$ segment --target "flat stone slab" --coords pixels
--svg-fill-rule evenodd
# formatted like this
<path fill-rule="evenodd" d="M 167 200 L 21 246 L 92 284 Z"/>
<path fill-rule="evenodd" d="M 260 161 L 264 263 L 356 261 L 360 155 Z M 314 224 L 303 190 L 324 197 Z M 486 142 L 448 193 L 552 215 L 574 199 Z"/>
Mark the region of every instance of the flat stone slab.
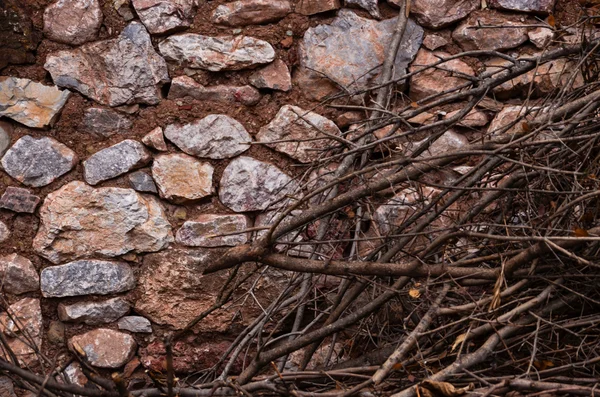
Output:
<path fill-rule="evenodd" d="M 91 156 L 83 162 L 85 181 L 91 185 L 95 185 L 103 181 L 117 177 L 134 169 L 142 167 L 150 162 L 152 157 L 143 144 L 137 141 L 128 139 L 117 144 L 99 151 Z"/>
<path fill-rule="evenodd" d="M 541 13 L 545 14 L 552 13 L 554 9 L 555 4 L 555 0 L 490 0 L 488 4 L 491 8 L 495 8 L 503 10 L 523 12 Z"/>
<path fill-rule="evenodd" d="M 196 82 L 193 78 L 186 76 L 180 76 L 173 79 L 169 90 L 168 99 L 175 99 L 188 97 L 203 101 L 211 101 L 227 103 L 240 103 L 247 106 L 251 106 L 257 104 L 261 98 L 259 91 L 248 85 L 239 86 L 227 85 L 223 85 L 205 86 Z"/>
<path fill-rule="evenodd" d="M 120 293 L 131 289 L 135 287 L 135 276 L 130 266 L 123 262 L 116 262 L 97 260 L 79 260 L 62 265 L 48 267 L 42 270 L 41 275 L 41 291 L 43 296 L 47 298 L 93 295 L 104 295 Z"/>
<path fill-rule="evenodd" d="M 90 331 L 84 334 L 74 336 L 69 341 L 69 347 L 72 348 L 76 344 L 84 351 L 91 365 L 100 368 L 118 368 L 126 364 L 133 356 L 137 348 L 137 344 L 131 335 L 121 332 L 103 328 Z"/>
<path fill-rule="evenodd" d="M 242 1 L 236 1 L 218 6 L 213 13 L 211 17 L 211 21 L 216 24 L 231 26 L 242 26 L 267 23 L 278 21 L 293 11 L 290 1 L 286 0 L 244 0 Z"/>
<path fill-rule="evenodd" d="M 248 232 L 243 231 L 251 227 L 251 221 L 246 215 L 227 215 L 203 214 L 192 220 L 186 221 L 176 234 L 176 241 L 186 246 L 197 247 L 205 247 L 234 246 L 244 244 L 248 241 Z M 231 233 L 242 232 L 237 234 L 231 234 Z M 228 235 L 218 236 L 222 234 Z"/>
<path fill-rule="evenodd" d="M 209 163 L 204 163 L 186 154 L 172 154 L 157 156 L 154 161 L 152 167 L 152 175 L 158 188 L 161 197 L 176 203 L 183 203 L 198 200 L 213 194 L 214 190 L 212 181 L 214 169 Z"/>
<path fill-rule="evenodd" d="M 414 0 L 411 5 L 411 14 L 417 21 L 421 25 L 433 29 L 441 29 L 467 17 L 472 12 L 478 9 L 482 3 L 478 0 L 463 0 L 459 1 L 453 0 L 439 0 L 435 1 L 427 0 Z"/>
<path fill-rule="evenodd" d="M 472 12 L 466 20 L 459 24 L 452 34 L 453 40 L 465 51 L 477 50 L 500 51 L 517 47 L 528 40 L 527 27 L 518 27 L 527 23 L 513 21 L 507 18 L 506 15 L 493 10 L 486 9 Z M 482 25 L 485 26 L 501 26 L 497 28 L 477 28 Z"/>
<path fill-rule="evenodd" d="M 139 333 L 151 333 L 153 332 L 151 324 L 149 320 L 144 317 L 140 316 L 125 316 L 118 321 L 118 328 L 121 330 L 125 330 L 130 332 Z"/>
<path fill-rule="evenodd" d="M 130 306 L 128 302 L 121 298 L 114 298 L 103 301 L 95 302 L 84 302 L 72 304 L 59 303 L 58 308 L 58 316 L 61 321 L 66 321 L 84 323 L 90 325 L 94 325 L 114 322 L 129 312 Z"/>
<path fill-rule="evenodd" d="M 197 2 L 194 0 L 132 0 L 132 4 L 137 14 L 150 33 L 155 34 L 162 34 L 190 26 L 196 11 L 196 6 Z"/>
<path fill-rule="evenodd" d="M 10 186 L 8 186 L 0 198 L 0 208 L 8 209 L 8 210 L 20 213 L 34 213 L 36 208 L 40 201 L 40 197 L 32 194 L 29 190 Z"/>
<path fill-rule="evenodd" d="M 0 282 L 3 291 L 13 294 L 21 294 L 38 290 L 40 285 L 39 276 L 35 268 L 30 260 L 15 253 L 0 257 Z"/>
<path fill-rule="evenodd" d="M 122 134 L 130 130 L 133 124 L 127 117 L 115 111 L 108 109 L 92 107 L 85 110 L 82 122 L 78 129 L 81 131 L 106 138 L 116 134 Z"/>

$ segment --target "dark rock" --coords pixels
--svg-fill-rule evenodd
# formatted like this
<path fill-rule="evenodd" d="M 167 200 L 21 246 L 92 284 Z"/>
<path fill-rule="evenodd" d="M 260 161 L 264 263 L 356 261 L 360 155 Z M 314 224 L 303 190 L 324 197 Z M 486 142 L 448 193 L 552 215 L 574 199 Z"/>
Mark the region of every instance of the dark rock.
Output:
<path fill-rule="evenodd" d="M 0 0 L 0 55 L 0 69 L 10 64 L 16 64 L 35 63 L 35 53 L 38 45 L 42 37 L 41 33 L 34 28 L 30 16 L 25 13 L 25 9 L 22 5 L 20 0 Z"/>
<path fill-rule="evenodd" d="M 33 213 L 40 201 L 40 197 L 35 195 L 31 194 L 29 190 L 10 186 L 8 186 L 0 199 L 0 208 L 8 209 L 15 212 L 28 213 Z"/>
<path fill-rule="evenodd" d="M 150 175 L 143 171 L 137 171 L 130 174 L 128 177 L 130 185 L 134 190 L 141 192 L 158 193 L 157 188 L 151 175 Z"/>
<path fill-rule="evenodd" d="M 147 319 L 143 317 L 139 316 L 125 316 L 118 321 L 118 328 L 121 330 L 125 330 L 130 332 L 139 333 L 153 333 L 151 322 Z"/>
<path fill-rule="evenodd" d="M 140 142 L 128 139 L 117 144 L 99 151 L 91 156 L 83 162 L 84 172 L 84 177 L 87 183 L 94 185 L 106 180 L 111 179 L 128 172 L 133 169 L 142 167 L 150 162 L 152 158 L 151 154 L 147 150 Z"/>
<path fill-rule="evenodd" d="M 121 134 L 132 128 L 132 122 L 126 117 L 112 110 L 100 108 L 89 108 L 85 110 L 83 119 L 79 129 L 82 131 L 106 138 L 118 133 Z"/>

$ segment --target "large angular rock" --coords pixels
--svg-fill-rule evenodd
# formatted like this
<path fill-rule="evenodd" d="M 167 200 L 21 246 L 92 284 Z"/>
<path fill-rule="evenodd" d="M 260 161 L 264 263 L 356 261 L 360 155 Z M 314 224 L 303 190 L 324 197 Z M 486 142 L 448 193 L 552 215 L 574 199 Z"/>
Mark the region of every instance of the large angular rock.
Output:
<path fill-rule="evenodd" d="M 273 48 L 268 42 L 247 36 L 232 36 L 212 37 L 190 33 L 171 36 L 159 43 L 160 53 L 168 60 L 188 63 L 190 67 L 209 70 L 215 72 L 223 70 L 237 70 L 249 68 L 272 62 L 275 56 L 275 52 Z"/>
<path fill-rule="evenodd" d="M 36 63 L 35 52 L 39 42 L 42 38 L 42 34 L 33 25 L 30 16 L 26 14 L 26 8 L 22 4 L 20 0 L 3 0 L 0 4 L 0 55 L 0 69 L 10 64 L 15 64 Z"/>
<path fill-rule="evenodd" d="M 193 78 L 186 76 L 180 76 L 173 79 L 169 90 L 168 99 L 174 99 L 188 97 L 203 101 L 210 101 L 230 103 L 234 103 L 238 102 L 248 106 L 254 105 L 260 101 L 261 97 L 260 93 L 254 88 L 248 85 L 239 86 L 227 85 L 223 85 L 205 86 L 196 82 Z"/>
<path fill-rule="evenodd" d="M 93 302 L 86 302 L 71 304 L 60 303 L 58 307 L 58 316 L 61 321 L 81 322 L 90 325 L 94 325 L 114 322 L 128 313 L 130 309 L 129 303 L 121 298 L 114 298 L 103 301 Z"/>
<path fill-rule="evenodd" d="M 259 24 L 274 22 L 283 18 L 293 11 L 289 0 L 239 0 L 233 2 L 221 5 L 216 8 L 211 17 L 213 23 L 231 26 L 241 26 Z"/>
<path fill-rule="evenodd" d="M 270 89 L 288 92 L 292 87 L 291 75 L 287 66 L 282 60 L 278 59 L 272 63 L 252 74 L 249 78 L 249 82 L 254 86 L 261 89 Z"/>
<path fill-rule="evenodd" d="M 13 351 L 20 363 L 25 363 L 30 365 L 37 361 L 36 350 L 41 350 L 43 328 L 41 307 L 39 299 L 31 298 L 24 298 L 9 306 L 7 312 L 0 314 L 0 332 L 3 333 L 7 340 L 9 348 Z M 4 353 L 5 349 L 0 349 L 0 357 L 10 362 L 10 357 Z"/>
<path fill-rule="evenodd" d="M 150 162 L 152 157 L 144 145 L 137 141 L 128 139 L 117 144 L 99 151 L 91 156 L 83 162 L 84 172 L 84 177 L 87 183 L 94 185 L 106 180 L 111 179 L 128 172 L 131 170 L 142 167 Z"/>
<path fill-rule="evenodd" d="M 242 232 L 251 227 L 251 221 L 246 215 L 227 215 L 203 214 L 192 220 L 186 221 L 176 234 L 176 241 L 186 246 L 201 247 L 235 246 L 241 244 L 245 244 L 248 240 L 248 232 Z M 239 232 L 239 234 L 229 234 Z M 226 233 L 227 235 L 219 236 Z"/>
<path fill-rule="evenodd" d="M 0 282 L 3 291 L 14 294 L 21 294 L 38 290 L 40 285 L 38 273 L 30 260 L 22 256 L 15 254 L 12 254 L 0 257 Z"/>
<path fill-rule="evenodd" d="M 478 0 L 438 0 L 434 1 L 430 0 L 413 0 L 411 6 L 411 13 L 420 25 L 433 29 L 440 29 L 448 26 L 460 20 L 465 18 L 473 11 L 479 8 L 481 2 Z"/>
<path fill-rule="evenodd" d="M 434 68 L 430 68 L 411 77 L 409 94 L 412 101 L 417 101 L 426 97 L 456 88 L 468 82 L 468 80 L 459 76 L 461 74 L 474 76 L 476 74 L 471 67 L 463 61 L 459 59 L 453 59 L 440 64 Z M 441 51 L 431 52 L 425 49 L 420 49 L 414 61 L 409 68 L 410 72 L 414 72 L 421 69 L 426 66 L 433 64 L 451 55 Z M 452 72 L 458 72 L 458 74 Z"/>
<path fill-rule="evenodd" d="M 323 156 L 323 151 L 318 150 L 326 148 L 334 143 L 326 134 L 338 136 L 342 134 L 337 126 L 330 120 L 316 113 L 302 109 L 298 107 L 289 105 L 284 105 L 270 123 L 262 128 L 256 137 L 259 142 L 265 142 L 268 146 L 297 160 L 304 163 L 315 161 Z M 269 144 L 270 141 L 287 141 Z"/>
<path fill-rule="evenodd" d="M 230 158 L 242 153 L 250 148 L 250 143 L 252 139 L 242 124 L 227 115 L 213 114 L 203 118 L 182 126 L 173 124 L 166 127 L 164 133 L 166 138 L 172 142 L 184 152 L 198 157 L 216 159 L 221 159 Z"/>
<path fill-rule="evenodd" d="M 73 89 L 103 104 L 114 106 L 137 103 L 155 105 L 161 100 L 160 86 L 169 81 L 167 66 L 165 61 L 154 50 L 148 33 L 140 22 L 131 22 L 117 38 L 84 45 L 72 50 L 59 51 L 48 56 L 44 68 L 49 71 L 55 83 L 59 86 Z"/>
<path fill-rule="evenodd" d="M 133 271 L 129 265 L 123 262 L 115 262 L 96 260 L 80 260 L 61 265 L 48 267 L 42 270 L 41 275 L 41 291 L 43 296 L 47 298 L 93 295 L 103 295 L 114 294 L 130 290 L 135 287 L 135 278 Z"/>
<path fill-rule="evenodd" d="M 242 156 L 231 161 L 224 171 L 220 182 L 219 197 L 222 203 L 236 212 L 261 211 L 273 206 L 282 205 L 282 201 L 286 196 L 294 193 L 298 186 L 292 178 L 273 165 L 246 156 Z"/>
<path fill-rule="evenodd" d="M 33 248 L 40 255 L 55 263 L 93 255 L 112 257 L 126 254 L 130 252 L 151 252 L 163 249 L 173 240 L 171 227 L 159 202 L 152 197 L 140 195 L 133 190 L 113 187 L 95 189 L 82 182 L 74 181 L 49 194 L 46 198 L 40 210 L 41 225 L 33 241 Z"/>
<path fill-rule="evenodd" d="M 540 109 L 517 105 L 512 106 L 507 104 L 494 118 L 489 125 L 487 132 L 492 135 L 509 134 L 514 134 L 526 132 L 528 128 L 527 128 L 526 124 L 533 119 Z"/>
<path fill-rule="evenodd" d="M 147 146 L 159 151 L 167 151 L 168 149 L 164 140 L 163 131 L 161 127 L 156 127 L 146 135 L 142 138 L 142 142 Z"/>
<path fill-rule="evenodd" d="M 0 77 L 0 116 L 5 116 L 10 118 L 29 127 L 36 128 L 42 128 L 53 123 L 70 96 L 70 92 L 66 90 L 60 90 L 55 86 L 47 86 L 30 80 L 13 77 Z"/>
<path fill-rule="evenodd" d="M 326 95 L 338 91 L 336 84 L 352 91 L 364 88 L 375 81 L 388 50 L 396 22 L 396 18 L 385 20 L 380 22 L 360 17 L 350 10 L 342 9 L 330 25 L 320 25 L 307 30 L 299 47 L 299 57 L 300 69 L 296 77 L 300 86 L 310 98 L 321 99 Z M 403 75 L 421 45 L 423 34 L 422 28 L 409 19 L 394 65 L 395 76 Z"/>
<path fill-rule="evenodd" d="M 43 31 L 48 38 L 54 41 L 74 45 L 80 45 L 86 42 L 96 40 L 102 23 L 103 16 L 101 8 L 98 0 L 58 0 L 46 8 L 43 15 L 44 25 Z"/>
<path fill-rule="evenodd" d="M 488 5 L 492 8 L 496 8 L 504 10 L 513 11 L 531 12 L 538 13 L 548 14 L 553 12 L 555 3 L 555 0 L 489 0 Z"/>
<path fill-rule="evenodd" d="M 528 39 L 526 27 L 518 27 L 525 24 L 510 20 L 503 14 L 490 10 L 482 10 L 471 13 L 467 20 L 463 22 L 453 31 L 452 36 L 454 40 L 463 50 L 467 51 L 476 50 L 499 51 L 517 47 L 523 43 Z M 481 27 L 481 26 L 502 26 L 497 28 Z"/>
<path fill-rule="evenodd" d="M 93 107 L 85 110 L 83 119 L 78 130 L 102 137 L 107 138 L 118 133 L 122 134 L 130 129 L 133 124 L 127 117 L 113 110 Z"/>
<path fill-rule="evenodd" d="M 213 194 L 213 185 L 212 180 L 214 168 L 209 164 L 201 162 L 190 156 L 183 154 L 172 154 L 155 157 L 152 167 L 152 174 L 159 191 L 161 197 L 176 203 L 181 203 L 199 200 Z"/>
<path fill-rule="evenodd" d="M 118 328 L 121 330 L 125 330 L 130 332 L 139 333 L 153 333 L 151 322 L 147 319 L 141 316 L 125 316 L 118 321 Z"/>
<path fill-rule="evenodd" d="M 197 2 L 194 0 L 132 0 L 132 4 L 141 21 L 151 34 L 163 34 L 178 29 L 185 28 L 190 26 L 196 11 Z"/>
<path fill-rule="evenodd" d="M 91 365 L 101 368 L 118 368 L 126 364 L 133 356 L 137 348 L 137 344 L 131 335 L 109 329 L 97 329 L 81 335 L 76 335 L 69 340 L 69 345 L 72 349 L 76 343 L 85 353 Z"/>
<path fill-rule="evenodd" d="M 51 138 L 46 137 L 36 138 L 26 135 L 19 139 L 6 153 L 1 161 L 2 166 L 9 175 L 20 182 L 28 186 L 37 187 L 48 185 L 71 170 L 77 164 L 78 159 L 75 153 L 65 145 Z"/>
<path fill-rule="evenodd" d="M 137 191 L 141 192 L 158 193 L 157 187 L 152 178 L 152 176 L 143 171 L 137 171 L 132 173 L 128 176 L 129 182 L 132 188 Z"/>
<path fill-rule="evenodd" d="M 0 198 L 0 208 L 2 208 L 21 213 L 33 213 L 40 201 L 40 197 L 32 194 L 26 189 L 8 186 Z"/>

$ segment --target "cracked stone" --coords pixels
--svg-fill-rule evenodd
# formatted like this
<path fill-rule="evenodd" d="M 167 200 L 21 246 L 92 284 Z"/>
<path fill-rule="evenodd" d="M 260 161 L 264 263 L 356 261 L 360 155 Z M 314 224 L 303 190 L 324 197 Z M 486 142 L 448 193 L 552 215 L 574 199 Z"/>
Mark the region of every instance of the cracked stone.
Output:
<path fill-rule="evenodd" d="M 378 0 L 345 0 L 345 5 L 347 6 L 361 8 L 369 12 L 369 14 L 375 18 L 381 18 L 378 6 Z"/>
<path fill-rule="evenodd" d="M 196 82 L 193 78 L 186 76 L 180 76 L 173 79 L 169 90 L 168 99 L 175 99 L 188 97 L 203 101 L 211 101 L 229 103 L 234 103 L 238 102 L 247 106 L 251 106 L 256 104 L 260 101 L 261 97 L 260 93 L 254 88 L 248 85 L 239 86 L 227 85 L 223 85 L 205 86 Z"/>
<path fill-rule="evenodd" d="M 14 212 L 25 213 L 34 213 L 36 208 L 40 201 L 40 197 L 32 194 L 26 189 L 8 186 L 0 199 L 0 208 L 8 209 Z"/>
<path fill-rule="evenodd" d="M 227 215 L 203 214 L 192 220 L 186 221 L 176 234 L 176 241 L 186 246 L 197 247 L 207 247 L 234 246 L 244 244 L 248 241 L 248 232 L 236 234 L 230 234 L 236 232 L 241 232 L 251 227 L 251 221 L 246 215 Z M 223 236 L 216 236 L 222 234 L 229 234 Z"/>
<path fill-rule="evenodd" d="M 163 34 L 190 26 L 195 15 L 197 4 L 196 0 L 132 0 L 132 4 L 138 16 L 150 33 L 155 34 Z"/>
<path fill-rule="evenodd" d="M 103 181 L 117 177 L 134 169 L 142 167 L 150 162 L 152 157 L 146 148 L 140 142 L 128 139 L 117 144 L 99 151 L 91 156 L 83 162 L 85 181 L 91 185 L 95 185 Z"/>
<path fill-rule="evenodd" d="M 94 325 L 114 322 L 128 313 L 130 309 L 129 303 L 121 298 L 113 298 L 104 301 L 92 302 L 86 302 L 71 304 L 60 303 L 58 306 L 58 316 L 61 321 L 66 321 L 82 323 L 90 325 Z"/>

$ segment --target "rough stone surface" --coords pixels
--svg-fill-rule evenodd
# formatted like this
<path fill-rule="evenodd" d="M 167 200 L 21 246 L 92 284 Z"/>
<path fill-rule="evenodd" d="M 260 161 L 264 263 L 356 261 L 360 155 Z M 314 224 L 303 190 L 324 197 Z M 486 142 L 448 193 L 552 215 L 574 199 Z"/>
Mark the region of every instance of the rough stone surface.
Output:
<path fill-rule="evenodd" d="M 377 225 L 377 229 L 381 235 L 389 234 L 395 228 L 399 226 L 418 210 L 424 206 L 432 197 L 436 195 L 440 191 L 425 186 L 420 189 L 414 188 L 408 188 L 401 191 L 392 198 L 378 208 L 373 215 L 373 222 Z"/>
<path fill-rule="evenodd" d="M 42 38 L 41 32 L 34 28 L 33 24 L 29 15 L 27 15 L 26 10 L 22 5 L 20 0 L 4 0 L 0 5 L 0 55 L 0 69 L 10 64 L 22 64 L 35 62 L 35 52 L 39 42 Z"/>
<path fill-rule="evenodd" d="M 411 15 L 415 17 L 418 23 L 423 26 L 433 29 L 440 29 L 448 26 L 460 20 L 465 18 L 473 11 L 479 8 L 481 4 L 479 0 L 438 0 L 434 1 L 430 0 L 413 0 L 411 6 Z"/>
<path fill-rule="evenodd" d="M 229 234 L 243 231 L 251 227 L 251 222 L 249 218 L 244 215 L 225 215 L 203 214 L 192 220 L 186 221 L 176 234 L 176 241 L 184 246 L 201 247 L 235 246 L 239 244 L 245 244 L 248 240 L 248 232 L 237 234 Z M 227 234 L 229 235 L 219 236 L 222 234 Z"/>
<path fill-rule="evenodd" d="M 257 140 L 261 142 L 265 142 L 285 140 L 290 142 L 283 142 L 266 145 L 289 156 L 301 162 L 305 163 L 314 161 L 322 157 L 324 152 L 318 151 L 318 149 L 323 149 L 329 146 L 334 142 L 330 139 L 325 139 L 313 140 L 319 138 L 327 138 L 326 134 L 339 136 L 341 133 L 337 126 L 330 120 L 316 113 L 305 110 L 295 106 L 288 105 L 284 105 L 270 123 L 262 128 L 256 136 Z"/>
<path fill-rule="evenodd" d="M 423 46 L 427 49 L 431 51 L 434 51 L 448 44 L 449 43 L 447 39 L 442 36 L 435 34 L 428 34 L 423 40 Z"/>
<path fill-rule="evenodd" d="M 534 108 L 529 108 L 518 105 L 514 106 L 507 105 L 494 117 L 489 126 L 487 132 L 492 135 L 507 134 L 513 134 L 525 132 L 523 124 L 532 119 L 537 114 L 538 110 Z"/>
<path fill-rule="evenodd" d="M 11 140 L 11 136 L 13 132 L 14 128 L 13 128 L 12 124 L 6 121 L 0 120 L 0 158 L 2 157 L 10 145 Z"/>
<path fill-rule="evenodd" d="M 133 169 L 139 168 L 151 162 L 152 156 L 140 142 L 128 139 L 110 147 L 103 149 L 89 157 L 83 164 L 84 170 L 84 177 L 87 183 L 94 185 L 106 180 L 111 179 L 128 172 Z"/>
<path fill-rule="evenodd" d="M 465 84 L 468 80 L 456 76 L 451 72 L 457 72 L 472 76 L 476 74 L 471 67 L 463 61 L 459 59 L 453 59 L 437 66 L 437 68 L 432 68 L 411 77 L 409 94 L 411 99 L 416 101 L 424 98 Z M 450 54 L 441 51 L 431 52 L 425 49 L 420 49 L 417 55 L 409 70 L 413 72 L 431 64 L 438 62 L 442 58 L 450 56 Z"/>
<path fill-rule="evenodd" d="M 11 177 L 28 186 L 35 187 L 41 187 L 49 184 L 68 172 L 77 164 L 78 160 L 76 154 L 66 146 L 59 142 L 51 138 L 44 137 L 40 138 L 36 138 L 26 135 L 19 139 L 6 153 L 2 159 L 1 163 L 4 169 Z"/>
<path fill-rule="evenodd" d="M 214 168 L 209 164 L 201 162 L 190 156 L 183 154 L 172 154 L 168 155 L 162 155 L 155 158 L 152 168 L 152 174 L 159 191 L 161 197 L 176 203 L 181 203 L 198 200 L 213 194 L 213 184 L 212 180 Z"/>
<path fill-rule="evenodd" d="M 33 248 L 40 255 L 55 263 L 93 255 L 99 255 L 111 257 L 127 254 L 129 252 L 153 252 L 165 248 L 173 239 L 171 228 L 160 203 L 151 196 L 143 196 L 130 189 L 109 187 L 95 189 L 82 182 L 74 181 L 49 194 L 46 198 L 40 210 L 41 225 L 33 242 Z"/>
<path fill-rule="evenodd" d="M 11 379 L 5 376 L 0 376 L 0 397 L 18 397 L 15 393 L 13 383 Z"/>
<path fill-rule="evenodd" d="M 32 194 L 26 189 L 8 186 L 0 199 L 0 208 L 2 208 L 21 213 L 33 213 L 40 201 L 40 197 Z"/>
<path fill-rule="evenodd" d="M 451 129 L 447 131 L 434 142 L 430 145 L 428 149 L 421 154 L 418 158 L 435 157 L 447 152 L 458 150 L 468 145 L 469 143 L 468 139 L 463 135 Z M 415 148 L 421 145 L 425 141 L 414 142 L 411 146 Z"/>
<path fill-rule="evenodd" d="M 41 275 L 41 291 L 43 296 L 48 298 L 74 296 L 97 295 L 105 295 L 118 293 L 130 290 L 135 287 L 135 276 L 130 266 L 123 262 L 114 262 L 98 260 L 80 260 L 61 265 L 48 267 L 42 270 Z"/>
<path fill-rule="evenodd" d="M 248 85 L 239 86 L 225 85 L 205 86 L 196 82 L 193 78 L 186 76 L 180 76 L 173 79 L 169 91 L 168 98 L 173 99 L 189 97 L 203 101 L 210 101 L 230 103 L 234 103 L 238 102 L 247 106 L 251 106 L 256 104 L 260 101 L 261 97 L 260 93 L 254 88 Z"/>
<path fill-rule="evenodd" d="M 10 231 L 4 222 L 0 221 L 0 243 L 1 243 L 7 240 L 10 236 Z"/>
<path fill-rule="evenodd" d="M 522 44 L 528 39 L 527 32 L 527 28 L 518 28 L 522 23 L 509 20 L 503 15 L 491 10 L 482 10 L 471 13 L 467 20 L 463 22 L 453 31 L 452 36 L 455 42 L 459 44 L 462 49 L 466 51 L 477 50 L 486 50 L 490 51 L 503 50 L 514 48 Z M 507 26 L 509 27 L 489 28 L 477 28 L 482 25 L 487 26 Z"/>
<path fill-rule="evenodd" d="M 45 9 L 43 17 L 44 23 L 43 31 L 48 38 L 54 41 L 74 45 L 79 45 L 96 39 L 102 23 L 103 16 L 101 8 L 98 0 L 58 0 Z"/>
<path fill-rule="evenodd" d="M 489 123 L 490 119 L 486 113 L 482 111 L 476 109 L 472 109 L 463 117 L 457 122 L 458 126 L 470 128 L 486 126 Z M 448 113 L 445 118 L 451 118 L 457 114 L 462 110 L 458 109 L 458 110 Z"/>
<path fill-rule="evenodd" d="M 307 15 L 312 15 L 324 12 L 335 10 L 341 8 L 341 4 L 340 0 L 299 0 L 295 8 L 295 12 L 300 14 Z"/>
<path fill-rule="evenodd" d="M 203 118 L 182 126 L 173 124 L 166 127 L 164 133 L 166 138 L 186 153 L 202 158 L 221 159 L 230 158 L 242 153 L 250 148 L 251 137 L 241 123 L 226 115 L 217 114 L 213 114 Z"/>
<path fill-rule="evenodd" d="M 356 7 L 364 9 L 368 11 L 370 15 L 376 18 L 381 18 L 378 6 L 378 0 L 345 0 L 345 5 L 351 7 Z"/>
<path fill-rule="evenodd" d="M 116 134 L 122 134 L 131 129 L 132 123 L 129 119 L 113 110 L 93 107 L 85 110 L 83 118 L 78 130 L 106 138 Z"/>
<path fill-rule="evenodd" d="M 549 28 L 539 27 L 528 32 L 528 37 L 532 44 L 534 44 L 537 48 L 542 49 L 544 48 L 552 41 L 554 34 L 553 30 Z"/>
<path fill-rule="evenodd" d="M 128 177 L 130 185 L 134 190 L 141 192 L 158 193 L 157 187 L 152 178 L 152 176 L 143 171 L 136 171 L 138 172 L 131 173 Z"/>
<path fill-rule="evenodd" d="M 258 65 L 273 62 L 276 53 L 273 48 L 268 42 L 247 36 L 232 36 L 212 37 L 189 33 L 171 36 L 159 43 L 160 53 L 168 60 L 188 63 L 190 67 L 209 70 L 215 72 L 223 70 L 239 70 L 254 67 Z"/>
<path fill-rule="evenodd" d="M 29 127 L 36 128 L 42 128 L 53 123 L 70 96 L 70 92 L 66 90 L 61 90 L 54 86 L 47 86 L 28 79 L 24 79 L 13 77 L 0 77 L 0 116 L 5 116 L 10 118 Z"/>
<path fill-rule="evenodd" d="M 132 4 L 137 14 L 150 33 L 155 34 L 161 34 L 190 26 L 196 11 L 196 6 L 197 2 L 194 0 L 132 0 Z"/>
<path fill-rule="evenodd" d="M 291 75 L 287 66 L 282 60 L 278 59 L 272 63 L 263 68 L 260 69 L 254 73 L 249 77 L 249 82 L 254 86 L 261 89 L 269 89 L 282 91 L 286 92 L 292 89 Z"/>
<path fill-rule="evenodd" d="M 241 26 L 259 24 L 274 22 L 285 17 L 293 10 L 289 0 L 239 0 L 233 2 L 221 5 L 216 8 L 211 17 L 213 23 L 231 26 Z"/>
<path fill-rule="evenodd" d="M 31 364 L 37 361 L 35 350 L 30 346 L 28 341 L 32 341 L 38 349 L 41 349 L 43 328 L 41 307 L 39 299 L 31 298 L 24 298 L 9 306 L 8 311 L 11 315 L 10 317 L 6 312 L 0 313 L 0 332 L 4 333 L 9 346 L 21 363 Z M 4 354 L 4 348 L 0 353 L 0 357 L 8 361 L 11 359 Z"/>
<path fill-rule="evenodd" d="M 65 326 L 61 321 L 51 320 L 46 335 L 50 344 L 61 346 L 64 345 L 65 339 Z"/>
<path fill-rule="evenodd" d="M 343 9 L 339 11 L 337 16 L 330 25 L 318 25 L 307 30 L 299 46 L 299 58 L 300 68 L 296 74 L 296 80 L 306 95 L 313 99 L 322 99 L 324 96 L 338 91 L 337 86 L 322 76 L 327 76 L 335 83 L 351 90 L 364 88 L 375 79 L 379 72 L 379 66 L 383 63 L 396 23 L 396 18 L 388 19 L 380 22 L 360 17 L 350 10 Z M 420 47 L 424 30 L 409 18 L 394 65 L 395 76 L 402 75 Z"/>
<path fill-rule="evenodd" d="M 21 294 L 38 290 L 40 285 L 38 273 L 30 260 L 22 256 L 15 254 L 12 254 L 0 257 L 0 282 L 3 291 L 14 294 Z"/>
<path fill-rule="evenodd" d="M 168 149 L 166 144 L 164 140 L 163 129 L 160 127 L 156 127 L 146 135 L 142 138 L 142 142 L 147 146 L 160 151 L 167 151 Z"/>
<path fill-rule="evenodd" d="M 130 306 L 128 302 L 121 298 L 113 298 L 108 300 L 95 302 L 87 302 L 71 304 L 60 303 L 58 306 L 58 316 L 61 321 L 67 321 L 84 323 L 90 325 L 94 325 L 114 322 L 129 312 Z"/>
<path fill-rule="evenodd" d="M 84 350 L 91 365 L 101 368 L 118 368 L 124 365 L 132 358 L 136 351 L 137 345 L 133 337 L 128 334 L 108 329 L 100 328 L 81 335 L 76 335 L 69 340 L 69 345 L 72 349 L 75 343 Z"/>
<path fill-rule="evenodd" d="M 161 100 L 160 85 L 169 81 L 166 61 L 155 52 L 149 35 L 141 23 L 133 22 L 122 31 L 118 38 L 87 44 L 72 50 L 59 51 L 48 56 L 44 68 L 49 71 L 55 84 L 78 91 L 82 94 L 104 104 L 111 106 L 138 103 L 155 105 Z"/>
<path fill-rule="evenodd" d="M 548 14 L 553 12 L 555 3 L 555 0 L 489 0 L 488 5 L 492 8 L 496 8 L 504 10 L 513 11 L 531 12 Z"/>
<path fill-rule="evenodd" d="M 285 197 L 294 193 L 297 187 L 297 183 L 275 166 L 246 156 L 242 156 L 231 161 L 224 171 L 220 182 L 219 197 L 222 203 L 236 212 L 258 211 L 267 209 L 271 206 L 280 206 Z"/>
<path fill-rule="evenodd" d="M 141 316 L 125 316 L 118 321 L 118 328 L 121 330 L 125 330 L 130 332 L 139 333 L 153 333 L 151 322 L 147 319 Z"/>

